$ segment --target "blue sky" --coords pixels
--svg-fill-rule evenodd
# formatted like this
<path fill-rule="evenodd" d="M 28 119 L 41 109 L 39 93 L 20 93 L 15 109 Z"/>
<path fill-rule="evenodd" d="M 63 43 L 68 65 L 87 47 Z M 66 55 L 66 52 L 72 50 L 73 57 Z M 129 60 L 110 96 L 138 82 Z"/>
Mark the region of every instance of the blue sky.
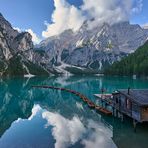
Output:
<path fill-rule="evenodd" d="M 0 11 L 4 16 L 12 25 L 12 26 L 20 28 L 24 30 L 28 29 L 32 29 L 41 39 L 42 33 L 42 31 L 47 29 L 47 25 L 46 27 L 44 23 L 46 20 L 50 25 L 51 21 L 51 16 L 55 8 L 54 9 L 54 4 L 53 0 L 0 0 Z M 130 18 L 130 22 L 133 23 L 144 24 L 148 23 L 148 0 L 143 0 L 143 6 L 139 13 L 132 14 L 132 16 Z M 72 6 L 72 4 L 77 8 L 82 5 L 82 0 L 67 0 Z M 94 1 L 96 0 L 92 0 Z M 105 0 L 107 1 L 109 0 Z"/>
<path fill-rule="evenodd" d="M 30 28 L 40 36 L 43 30 L 46 29 L 46 25 L 45 27 L 44 22 L 45 21 L 51 22 L 51 16 L 54 9 L 54 4 L 53 0 L 0 0 L 0 11 L 9 22 L 11 22 L 12 25 L 19 28 L 26 29 Z M 83 1 L 79 0 L 68 0 L 68 2 L 77 6 L 81 5 Z"/>
<path fill-rule="evenodd" d="M 137 14 L 133 15 L 133 17 L 131 17 L 131 21 L 132 23 L 136 23 L 141 25 L 146 24 L 148 23 L 148 0 L 143 0 L 143 6 L 141 12 L 140 12 Z"/>

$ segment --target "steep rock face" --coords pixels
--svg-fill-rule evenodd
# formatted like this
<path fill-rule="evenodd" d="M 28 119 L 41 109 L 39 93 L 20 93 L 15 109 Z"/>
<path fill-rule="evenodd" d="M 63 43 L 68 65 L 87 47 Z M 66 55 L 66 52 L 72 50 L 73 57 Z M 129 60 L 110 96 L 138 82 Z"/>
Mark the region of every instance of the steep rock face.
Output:
<path fill-rule="evenodd" d="M 51 37 L 43 41 L 39 44 L 37 48 L 45 51 L 48 57 L 48 64 L 52 65 L 53 67 L 56 66 L 56 67 L 65 64 L 84 68 L 91 69 L 98 71 L 100 71 L 105 67 L 117 61 L 121 60 L 121 58 L 133 52 L 140 46 L 145 42 L 148 36 L 148 31 L 144 29 L 143 29 L 138 25 L 132 25 L 128 23 L 130 22 L 123 22 L 112 25 L 105 23 L 90 30 L 88 30 L 88 26 L 86 21 L 78 32 L 73 33 L 72 30 L 68 30 L 64 32 L 58 36 Z"/>
<path fill-rule="evenodd" d="M 14 38 L 12 46 L 13 48 L 18 50 L 19 51 L 26 51 L 32 49 L 33 49 L 33 47 L 32 38 L 30 34 L 26 32 L 24 32 L 19 34 Z"/>
<path fill-rule="evenodd" d="M 10 47 L 13 43 L 13 39 L 19 34 L 18 31 L 14 30 L 9 22 L 5 19 L 1 13 L 0 14 L 0 26 L 2 30 L 0 31 L 3 31 L 3 35 L 4 35 L 7 41 L 7 42 L 9 45 Z"/>
<path fill-rule="evenodd" d="M 11 24 L 7 21 L 5 19 L 2 15 L 1 13 L 0 15 L 0 75 L 28 75 L 28 76 L 32 74 L 33 75 L 43 74 L 47 74 L 47 73 L 41 66 L 36 64 L 33 60 L 34 53 L 33 48 L 32 36 L 29 33 L 25 32 L 20 33 L 12 28 Z"/>

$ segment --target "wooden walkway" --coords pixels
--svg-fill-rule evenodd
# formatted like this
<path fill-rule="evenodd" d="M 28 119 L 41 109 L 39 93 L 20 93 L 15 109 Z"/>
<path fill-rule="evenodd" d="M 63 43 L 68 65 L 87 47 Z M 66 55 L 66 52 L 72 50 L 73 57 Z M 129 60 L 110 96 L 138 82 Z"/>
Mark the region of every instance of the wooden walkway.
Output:
<path fill-rule="evenodd" d="M 108 110 L 107 109 L 97 105 L 85 96 L 82 94 L 76 91 L 64 88 L 62 88 L 51 86 L 33 86 L 31 87 L 38 88 L 53 89 L 58 90 L 65 91 L 73 94 L 77 96 L 81 99 L 82 99 L 83 102 L 87 103 L 88 107 L 92 109 L 96 109 L 95 110 L 107 115 L 112 115 L 112 112 Z"/>
<path fill-rule="evenodd" d="M 112 100 L 109 98 L 102 98 L 102 95 L 101 97 L 102 94 L 94 94 L 94 96 L 98 99 L 102 101 L 100 102 L 105 102 L 107 105 L 112 106 L 113 106 L 114 103 L 113 100 Z"/>

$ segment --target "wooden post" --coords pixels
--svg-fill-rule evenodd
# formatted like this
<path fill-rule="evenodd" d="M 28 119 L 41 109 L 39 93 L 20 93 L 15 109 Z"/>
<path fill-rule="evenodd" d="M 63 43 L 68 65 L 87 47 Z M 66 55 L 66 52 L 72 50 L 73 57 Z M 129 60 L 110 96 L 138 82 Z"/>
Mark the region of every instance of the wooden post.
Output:
<path fill-rule="evenodd" d="M 115 117 L 118 117 L 118 111 L 119 110 L 115 109 Z"/>
<path fill-rule="evenodd" d="M 107 103 L 105 101 L 105 109 L 107 107 Z"/>

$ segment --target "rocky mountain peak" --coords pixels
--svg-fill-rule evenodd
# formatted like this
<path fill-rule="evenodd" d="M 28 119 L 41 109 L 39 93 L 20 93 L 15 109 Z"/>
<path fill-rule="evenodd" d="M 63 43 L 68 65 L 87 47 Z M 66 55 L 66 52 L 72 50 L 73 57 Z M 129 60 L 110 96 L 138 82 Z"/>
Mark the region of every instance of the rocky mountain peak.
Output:
<path fill-rule="evenodd" d="M 31 76 L 34 74 L 42 73 L 43 74 L 48 74 L 44 69 L 33 60 L 35 53 L 33 50 L 33 46 L 32 37 L 28 32 L 24 32 L 20 33 L 18 31 L 14 30 L 10 23 L 2 16 L 2 13 L 0 16 L 0 75 L 24 75 Z"/>
<path fill-rule="evenodd" d="M 14 38 L 13 48 L 18 50 L 19 51 L 24 51 L 28 50 L 33 49 L 33 47 L 32 36 L 27 32 L 23 32 L 19 34 Z"/>
<path fill-rule="evenodd" d="M 113 63 L 116 61 L 118 61 L 123 57 L 128 54 L 135 51 L 138 47 L 144 44 L 148 36 L 148 32 L 146 31 L 138 25 L 134 25 L 129 23 L 128 21 L 117 23 L 112 25 L 107 23 L 100 24 L 99 23 L 97 27 L 91 29 L 88 26 L 89 21 L 85 21 L 81 27 L 78 31 L 73 33 L 70 29 L 64 32 L 55 38 L 56 37 L 51 37 L 46 40 L 42 41 L 42 43 L 37 47 L 42 50 L 46 51 L 50 65 L 55 66 L 62 64 L 66 64 L 83 68 L 92 69 L 94 69 L 98 71 L 102 70 L 104 67 Z"/>
<path fill-rule="evenodd" d="M 18 32 L 12 28 L 11 24 L 7 21 L 1 13 L 0 14 L 0 25 L 1 29 L 3 29 L 7 31 L 12 31 L 16 33 L 14 34 L 18 34 Z"/>
<path fill-rule="evenodd" d="M 19 34 L 18 31 L 14 30 L 10 23 L 4 18 L 2 14 L 0 16 L 0 30 L 1 32 L 5 37 L 9 46 L 11 46 L 13 43 L 13 39 Z"/>

